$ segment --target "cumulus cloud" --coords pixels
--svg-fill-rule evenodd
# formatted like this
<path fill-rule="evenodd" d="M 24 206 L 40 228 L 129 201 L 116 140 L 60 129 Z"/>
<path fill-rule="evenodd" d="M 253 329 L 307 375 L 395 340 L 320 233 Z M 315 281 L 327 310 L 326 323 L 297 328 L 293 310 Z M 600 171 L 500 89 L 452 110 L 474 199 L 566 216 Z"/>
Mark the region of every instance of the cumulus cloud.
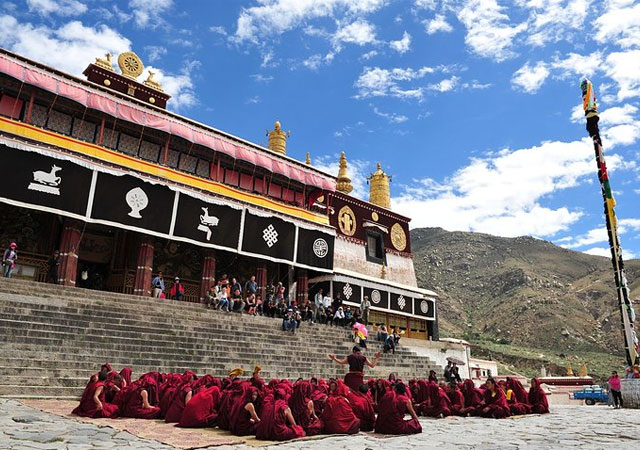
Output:
<path fill-rule="evenodd" d="M 603 14 L 595 20 L 594 30 L 596 30 L 595 39 L 599 42 L 605 44 L 612 42 L 623 48 L 640 47 L 640 3 L 626 0 L 607 1 L 607 8 L 604 14 Z"/>
<path fill-rule="evenodd" d="M 349 43 L 361 46 L 376 42 L 376 35 L 375 26 L 363 19 L 359 19 L 339 28 L 334 36 L 334 42 L 337 47 L 342 43 Z"/>
<path fill-rule="evenodd" d="M 75 0 L 27 0 L 27 5 L 30 12 L 36 13 L 42 16 L 56 15 L 63 16 L 75 16 L 83 14 L 88 10 L 87 6 L 82 2 Z"/>
<path fill-rule="evenodd" d="M 161 15 L 168 11 L 173 5 L 173 0 L 130 0 L 129 5 L 132 11 L 136 25 L 141 28 L 154 28 L 165 22 Z"/>
<path fill-rule="evenodd" d="M 434 18 L 430 20 L 422 21 L 425 27 L 425 31 L 430 35 L 440 32 L 447 33 L 453 31 L 453 27 L 449 24 L 443 14 L 436 14 Z"/>
<path fill-rule="evenodd" d="M 608 242 L 608 233 L 604 223 L 599 226 L 599 227 L 589 230 L 585 233 L 576 237 L 570 236 L 555 241 L 563 247 L 571 249 L 575 249 L 600 243 L 604 243 Z M 640 219 L 634 218 L 627 219 L 622 219 L 618 220 L 618 234 L 623 235 L 629 232 L 635 232 L 640 231 Z M 589 249 L 584 251 L 589 254 Z"/>
<path fill-rule="evenodd" d="M 556 55 L 556 56 L 550 66 L 557 71 L 560 78 L 568 78 L 574 76 L 582 77 L 584 76 L 591 77 L 598 70 L 599 70 L 602 63 L 602 52 L 596 51 L 587 55 L 582 55 L 575 53 L 568 53 L 563 59 Z"/>
<path fill-rule="evenodd" d="M 440 81 L 440 82 L 428 85 L 427 88 L 434 91 L 441 92 L 448 92 L 456 88 L 459 84 L 460 78 L 456 76 L 451 77 Z"/>
<path fill-rule="evenodd" d="M 403 36 L 400 40 L 391 41 L 389 44 L 391 48 L 401 54 L 405 53 L 410 49 L 411 39 L 411 35 L 406 31 L 404 31 Z"/>
<path fill-rule="evenodd" d="M 403 88 L 399 84 L 421 79 L 428 75 L 444 69 L 443 67 L 432 67 L 424 66 L 418 69 L 406 68 L 396 68 L 388 69 L 377 67 L 365 67 L 363 71 L 356 81 L 355 86 L 358 90 L 357 98 L 388 96 L 400 98 L 421 98 L 424 90 L 420 87 Z"/>
<path fill-rule="evenodd" d="M 582 29 L 586 18 L 593 0 L 518 0 L 518 3 L 526 9 L 530 10 L 529 25 L 529 34 L 527 37 L 527 43 L 534 46 L 543 46 L 550 42 L 557 42 L 561 40 L 572 40 L 576 31 Z"/>
<path fill-rule="evenodd" d="M 521 89 L 530 94 L 536 93 L 550 74 L 549 70 L 544 62 L 539 62 L 534 65 L 532 65 L 528 62 L 514 73 L 511 82 L 514 89 Z"/>
<path fill-rule="evenodd" d="M 184 66 L 180 73 L 176 74 L 169 73 L 157 68 L 150 66 L 146 67 L 140 78 L 145 80 L 150 70 L 154 72 L 154 79 L 161 83 L 164 91 L 172 96 L 168 103 L 168 108 L 174 110 L 180 111 L 196 105 L 198 103 L 191 74 L 200 67 L 200 61 L 189 61 Z"/>
<path fill-rule="evenodd" d="M 606 58 L 606 63 L 604 66 L 604 70 L 607 76 L 614 80 L 618 84 L 617 100 L 622 101 L 629 98 L 640 96 L 640 49 L 610 53 Z"/>

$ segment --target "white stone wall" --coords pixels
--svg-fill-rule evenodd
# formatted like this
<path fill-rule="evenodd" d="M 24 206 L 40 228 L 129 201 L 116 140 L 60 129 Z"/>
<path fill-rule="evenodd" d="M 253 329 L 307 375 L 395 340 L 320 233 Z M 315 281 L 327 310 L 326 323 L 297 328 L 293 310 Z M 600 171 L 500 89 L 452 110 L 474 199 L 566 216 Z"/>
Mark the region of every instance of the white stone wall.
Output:
<path fill-rule="evenodd" d="M 364 244 L 352 242 L 338 236 L 335 241 L 334 260 L 334 269 L 343 269 L 360 273 L 368 276 L 380 278 L 382 265 L 367 261 L 366 256 L 366 248 Z M 387 253 L 387 265 L 385 279 L 391 281 L 404 284 L 410 286 L 417 287 L 417 282 L 412 258 L 400 256 L 392 253 Z"/>
<path fill-rule="evenodd" d="M 625 409 L 626 408 L 640 408 L 640 379 L 621 379 L 621 391 Z"/>
<path fill-rule="evenodd" d="M 442 341 L 429 341 L 414 339 L 402 338 L 400 344 L 408 347 L 419 355 L 429 358 L 442 368 L 446 367 L 447 363 L 447 357 L 455 357 L 465 362 L 465 366 L 459 366 L 459 375 L 463 380 L 469 378 L 469 347 L 466 345 Z M 443 377 L 443 373 L 437 373 L 438 380 Z"/>

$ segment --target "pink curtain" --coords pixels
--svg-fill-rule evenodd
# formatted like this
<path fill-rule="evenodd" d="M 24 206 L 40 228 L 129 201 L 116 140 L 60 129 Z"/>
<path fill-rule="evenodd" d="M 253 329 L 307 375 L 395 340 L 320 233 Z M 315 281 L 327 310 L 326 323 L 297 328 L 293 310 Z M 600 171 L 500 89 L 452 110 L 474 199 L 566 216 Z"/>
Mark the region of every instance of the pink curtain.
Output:
<path fill-rule="evenodd" d="M 31 69 L 27 68 L 25 74 L 25 82 L 29 83 L 49 91 L 56 93 L 57 91 L 57 80 L 50 76 L 41 73 Z"/>
<path fill-rule="evenodd" d="M 112 116 L 116 117 L 117 106 L 116 102 L 106 97 L 93 93 L 89 93 L 89 98 L 88 105 L 89 107 L 106 113 Z"/>
<path fill-rule="evenodd" d="M 9 75 L 22 81 L 24 80 L 24 76 L 25 68 L 22 66 L 14 62 L 4 58 L 0 57 L 0 71 Z"/>
<path fill-rule="evenodd" d="M 165 118 L 148 113 L 146 113 L 146 117 L 145 126 L 170 133 L 171 128 L 170 127 L 170 122 Z"/>
<path fill-rule="evenodd" d="M 87 107 L 88 101 L 88 93 L 85 89 L 65 83 L 66 82 L 59 81 L 58 86 L 58 93 L 59 95 L 73 100 Z"/>

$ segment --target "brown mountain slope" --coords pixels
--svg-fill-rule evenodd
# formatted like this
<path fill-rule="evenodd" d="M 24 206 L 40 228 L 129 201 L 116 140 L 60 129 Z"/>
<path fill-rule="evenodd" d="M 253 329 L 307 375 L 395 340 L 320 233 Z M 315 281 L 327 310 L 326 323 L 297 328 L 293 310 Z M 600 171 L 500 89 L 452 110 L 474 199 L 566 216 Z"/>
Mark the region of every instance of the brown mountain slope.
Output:
<path fill-rule="evenodd" d="M 436 290 L 440 294 L 439 311 L 441 336 L 466 338 L 472 342 L 488 341 L 538 349 L 547 349 L 569 354 L 576 352 L 608 352 L 621 354 L 623 344 L 612 271 L 609 259 L 564 249 L 549 242 L 529 237 L 505 238 L 470 232 L 448 232 L 439 228 L 412 229 L 412 246 L 419 286 Z M 636 299 L 640 294 L 640 259 L 626 262 L 627 277 L 631 284 L 631 298 Z"/>

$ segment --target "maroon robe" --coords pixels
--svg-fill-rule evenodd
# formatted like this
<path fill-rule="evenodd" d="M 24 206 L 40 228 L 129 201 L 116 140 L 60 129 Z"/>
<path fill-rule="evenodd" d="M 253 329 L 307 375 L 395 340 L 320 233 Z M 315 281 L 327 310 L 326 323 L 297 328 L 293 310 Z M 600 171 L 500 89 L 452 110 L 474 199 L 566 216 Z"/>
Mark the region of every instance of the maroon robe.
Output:
<path fill-rule="evenodd" d="M 106 387 L 104 381 L 98 381 L 94 382 L 90 382 L 85 389 L 80 404 L 71 413 L 82 417 L 97 418 L 114 418 L 118 416 L 119 410 L 118 406 L 105 402 L 105 391 Z M 102 387 L 102 391 L 98 397 L 102 405 L 102 409 L 99 410 L 94 400 L 95 392 Z"/>
<path fill-rule="evenodd" d="M 353 353 L 347 356 L 347 361 L 349 365 L 350 371 L 345 375 L 344 379 L 344 383 L 352 390 L 357 390 L 360 385 L 364 383 L 364 366 L 366 363 L 366 357 L 359 352 Z"/>
<path fill-rule="evenodd" d="M 376 417 L 374 409 L 373 399 L 369 393 L 365 394 L 359 391 L 351 391 L 348 396 L 348 399 L 355 415 L 360 421 L 360 431 L 373 431 L 375 425 Z"/>
<path fill-rule="evenodd" d="M 303 427 L 307 436 L 319 435 L 324 427 L 321 420 L 313 418 L 310 411 L 309 412 L 308 404 L 311 400 L 313 389 L 311 383 L 308 381 L 300 381 L 294 385 L 293 395 L 288 400 L 289 407 L 291 408 L 292 414 L 297 424 Z M 315 410 L 315 401 L 314 403 L 314 412 Z"/>
<path fill-rule="evenodd" d="M 231 411 L 232 408 L 237 396 L 241 395 L 244 382 L 239 379 L 234 379 L 222 393 L 220 404 L 218 410 L 217 427 L 223 430 L 229 430 L 230 424 L 229 420 Z"/>
<path fill-rule="evenodd" d="M 324 425 L 324 432 L 327 434 L 357 434 L 360 429 L 360 421 L 355 415 L 347 398 L 349 390 L 346 385 L 339 382 L 334 392 L 329 394 L 328 398 L 326 399 L 323 412 L 320 418 Z"/>
<path fill-rule="evenodd" d="M 305 437 L 304 429 L 298 425 L 291 425 L 287 422 L 285 411 L 288 407 L 286 400 L 285 402 L 286 392 L 282 389 L 276 389 L 273 395 L 266 398 L 262 409 L 261 420 L 257 425 L 256 430 L 256 438 L 263 440 L 271 440 L 282 441 Z"/>
<path fill-rule="evenodd" d="M 212 386 L 195 394 L 185 407 L 178 425 L 180 427 L 198 428 L 209 427 L 214 425 L 218 415 L 217 408 L 221 393 L 219 387 Z"/>
<path fill-rule="evenodd" d="M 169 407 L 165 415 L 165 422 L 170 423 L 176 423 L 180 421 L 181 417 L 186 405 L 186 396 L 192 392 L 191 383 L 189 382 L 184 384 L 177 390 Z"/>
<path fill-rule="evenodd" d="M 375 429 L 375 433 L 400 435 L 411 434 L 417 434 L 422 432 L 422 428 L 418 420 L 413 419 L 405 420 L 404 418 L 407 407 L 408 398 L 403 395 L 398 395 L 392 390 L 387 390 L 379 401 L 378 409 L 379 409 L 378 417 L 376 421 Z"/>
<path fill-rule="evenodd" d="M 115 400 L 120 408 L 121 416 L 125 417 L 145 419 L 157 419 L 160 413 L 160 408 L 154 405 L 151 409 L 143 407 L 143 403 L 141 393 L 145 389 L 149 395 L 149 388 L 151 383 L 148 383 L 143 380 L 138 380 L 120 391 L 116 396 Z"/>
<path fill-rule="evenodd" d="M 428 399 L 420 405 L 420 413 L 425 416 L 437 418 L 442 417 L 447 417 L 451 415 L 450 401 L 445 392 L 434 382 L 431 381 L 427 383 L 427 395 Z"/>
<path fill-rule="evenodd" d="M 549 407 L 546 394 L 540 386 L 538 378 L 533 378 L 531 383 L 531 387 L 529 391 L 528 398 L 532 413 L 539 414 L 544 414 L 549 413 Z"/>
<path fill-rule="evenodd" d="M 450 406 L 452 414 L 457 415 L 463 415 L 461 411 L 464 406 L 464 397 L 460 389 L 451 387 L 446 392 L 450 402 Z"/>
<path fill-rule="evenodd" d="M 259 395 L 256 401 L 253 401 L 253 394 L 259 392 L 257 388 L 253 386 L 248 382 L 244 382 L 241 394 L 237 396 L 231 410 L 229 417 L 229 431 L 236 436 L 245 436 L 255 434 L 256 423 L 251 420 L 251 413 L 244 408 L 250 403 L 253 403 L 256 414 L 259 418 L 261 402 Z"/>
<path fill-rule="evenodd" d="M 500 387 L 496 384 L 494 394 L 488 388 L 484 394 L 484 398 L 485 406 L 481 408 L 480 415 L 483 417 L 500 419 L 501 418 L 510 417 L 510 409 L 504 393 Z M 487 412 L 484 412 L 485 408 L 489 408 Z"/>
<path fill-rule="evenodd" d="M 461 414 L 478 415 L 481 408 L 484 404 L 484 397 L 480 390 L 476 388 L 472 380 L 466 379 L 462 384 L 461 390 L 464 398 L 464 407 L 460 410 Z"/>

